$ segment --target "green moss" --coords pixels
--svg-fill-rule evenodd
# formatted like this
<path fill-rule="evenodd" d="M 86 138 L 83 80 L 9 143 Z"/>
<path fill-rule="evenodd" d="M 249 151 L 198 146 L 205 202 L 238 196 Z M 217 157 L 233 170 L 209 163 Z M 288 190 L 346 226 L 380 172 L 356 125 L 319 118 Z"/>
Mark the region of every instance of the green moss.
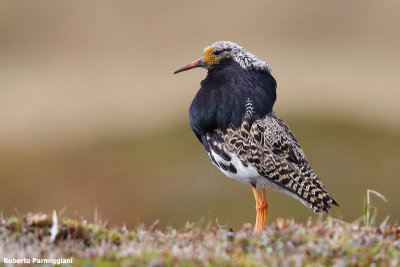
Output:
<path fill-rule="evenodd" d="M 278 219 L 269 224 L 265 230 L 260 233 L 253 233 L 248 224 L 241 229 L 235 230 L 209 226 L 203 228 L 199 224 L 187 223 L 180 231 L 169 227 L 163 230 L 152 226 L 147 228 L 142 225 L 130 230 L 110 228 L 105 225 L 89 224 L 82 220 L 60 219 L 59 233 L 53 244 L 49 239 L 49 227 L 38 224 L 30 224 L 16 216 L 5 219 L 0 226 L 0 240 L 6 244 L 0 252 L 7 257 L 17 251 L 23 256 L 30 257 L 32 251 L 40 247 L 42 252 L 42 257 L 53 256 L 68 258 L 73 257 L 75 266 L 146 266 L 150 265 L 179 266 L 292 266 L 370 265 L 372 263 L 389 266 L 394 264 L 400 260 L 400 227 L 396 225 L 387 225 L 381 229 L 374 227 L 364 227 L 360 224 L 338 222 L 330 218 L 324 221 L 309 221 L 306 226 L 291 219 Z"/>
<path fill-rule="evenodd" d="M 6 219 L 6 225 L 7 225 L 9 230 L 14 231 L 19 231 L 20 229 L 21 223 L 21 219 L 19 218 L 14 217 L 10 217 Z"/>

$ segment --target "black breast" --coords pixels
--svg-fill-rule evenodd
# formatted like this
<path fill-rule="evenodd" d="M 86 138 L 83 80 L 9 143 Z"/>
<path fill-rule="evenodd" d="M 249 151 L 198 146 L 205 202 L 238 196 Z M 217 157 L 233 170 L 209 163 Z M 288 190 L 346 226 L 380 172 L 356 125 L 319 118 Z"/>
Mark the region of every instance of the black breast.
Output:
<path fill-rule="evenodd" d="M 214 68 L 208 71 L 208 75 L 201 83 L 201 88 L 197 93 L 190 107 L 190 121 L 191 127 L 198 137 L 218 129 L 225 130 L 228 126 L 232 125 L 236 127 L 240 126 L 246 111 L 246 101 L 251 101 L 253 106 L 255 115 L 251 120 L 263 117 L 272 110 L 273 105 L 276 99 L 276 82 L 270 73 L 253 70 L 246 70 L 240 67 L 238 63 L 232 60 L 225 60 Z"/>

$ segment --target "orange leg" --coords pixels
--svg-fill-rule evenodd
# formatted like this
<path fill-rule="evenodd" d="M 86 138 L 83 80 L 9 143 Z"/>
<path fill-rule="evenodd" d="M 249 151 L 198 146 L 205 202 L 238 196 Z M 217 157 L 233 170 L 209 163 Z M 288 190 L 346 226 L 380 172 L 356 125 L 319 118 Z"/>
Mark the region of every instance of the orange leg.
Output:
<path fill-rule="evenodd" d="M 255 187 L 252 187 L 252 188 L 256 203 L 256 215 L 255 230 L 256 232 L 259 231 L 260 225 L 260 211 L 261 203 L 262 203 L 257 190 Z"/>
<path fill-rule="evenodd" d="M 268 202 L 266 192 L 266 188 L 264 187 L 262 187 L 262 218 L 262 227 L 264 228 L 266 221 L 267 212 L 268 208 Z"/>
<path fill-rule="evenodd" d="M 268 206 L 268 204 L 265 187 L 262 187 L 262 197 L 261 199 L 256 188 L 252 187 L 253 192 L 256 202 L 256 210 L 257 214 L 256 216 L 255 231 L 257 232 L 263 229 L 265 225 L 266 218 Z"/>

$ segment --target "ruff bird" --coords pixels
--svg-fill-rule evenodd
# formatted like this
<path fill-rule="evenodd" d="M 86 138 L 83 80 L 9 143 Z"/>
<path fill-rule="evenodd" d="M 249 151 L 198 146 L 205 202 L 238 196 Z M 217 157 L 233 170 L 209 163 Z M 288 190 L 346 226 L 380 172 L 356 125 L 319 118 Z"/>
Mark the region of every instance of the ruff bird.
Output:
<path fill-rule="evenodd" d="M 256 202 L 256 214 L 255 232 L 264 229 L 268 206 L 266 186 L 289 195 L 298 200 L 316 213 L 329 213 L 330 203 L 337 205 L 307 161 L 303 152 L 292 132 L 282 119 L 272 110 L 276 99 L 276 82 L 271 73 L 271 68 L 267 63 L 235 43 L 228 41 L 218 41 L 205 48 L 203 52 L 203 56 L 186 66 L 174 72 L 174 74 L 194 68 L 201 67 L 208 70 L 207 76 L 201 83 L 201 87 L 197 93 L 190 107 L 190 125 L 196 136 L 205 148 L 212 163 L 227 176 L 243 183 L 251 185 Z M 261 198 L 260 196 L 257 188 L 261 188 Z"/>

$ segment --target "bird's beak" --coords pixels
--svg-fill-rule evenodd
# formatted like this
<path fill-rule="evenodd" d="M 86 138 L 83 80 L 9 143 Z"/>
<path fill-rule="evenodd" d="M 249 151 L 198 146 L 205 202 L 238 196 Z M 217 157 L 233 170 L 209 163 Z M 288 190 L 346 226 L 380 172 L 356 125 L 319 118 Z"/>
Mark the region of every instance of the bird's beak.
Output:
<path fill-rule="evenodd" d="M 198 59 L 187 65 L 186 66 L 179 69 L 174 72 L 174 74 L 194 68 L 199 67 L 203 67 L 205 66 L 205 62 L 204 57 L 202 57 Z"/>

